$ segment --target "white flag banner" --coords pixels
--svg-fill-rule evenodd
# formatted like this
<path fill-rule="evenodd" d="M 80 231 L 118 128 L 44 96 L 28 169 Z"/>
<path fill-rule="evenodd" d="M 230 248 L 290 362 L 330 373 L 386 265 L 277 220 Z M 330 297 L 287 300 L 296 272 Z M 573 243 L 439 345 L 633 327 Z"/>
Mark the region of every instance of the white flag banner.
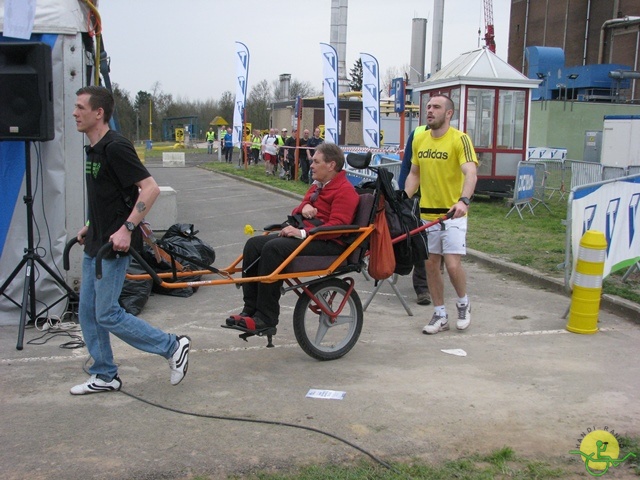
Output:
<path fill-rule="evenodd" d="M 580 241 L 584 233 L 588 230 L 596 230 L 604 233 L 607 242 L 607 246 L 603 277 L 606 278 L 611 272 L 630 267 L 640 260 L 640 175 L 629 177 L 623 177 L 614 181 L 574 188 L 574 195 L 571 204 L 571 216 L 573 264 L 572 276 L 575 272 Z"/>
<path fill-rule="evenodd" d="M 233 124 L 232 141 L 234 146 L 239 146 L 243 136 L 244 111 L 246 99 L 249 62 L 249 51 L 245 44 L 236 41 L 237 81 L 234 113 L 233 118 Z"/>
<path fill-rule="evenodd" d="M 325 142 L 339 144 L 338 135 L 338 57 L 335 48 L 329 44 L 321 43 L 321 49 L 323 69 L 323 90 L 325 106 Z"/>
<path fill-rule="evenodd" d="M 30 40 L 34 25 L 36 6 L 36 0 L 6 0 L 4 7 L 4 29 L 3 36 L 7 37 Z"/>
<path fill-rule="evenodd" d="M 380 148 L 380 107 L 379 94 L 380 90 L 379 85 L 379 67 L 377 59 L 371 55 L 366 53 L 360 53 L 363 73 L 362 86 L 363 118 L 363 135 L 365 146 L 372 148 Z"/>

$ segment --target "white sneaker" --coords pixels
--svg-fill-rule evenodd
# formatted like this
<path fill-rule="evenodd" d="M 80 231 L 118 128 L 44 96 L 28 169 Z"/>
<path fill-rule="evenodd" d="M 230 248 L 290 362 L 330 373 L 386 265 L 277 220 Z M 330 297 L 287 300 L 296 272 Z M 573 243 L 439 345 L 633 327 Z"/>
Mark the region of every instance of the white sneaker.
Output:
<path fill-rule="evenodd" d="M 171 357 L 168 360 L 171 371 L 171 384 L 176 385 L 180 383 L 187 374 L 188 366 L 188 358 L 191 342 L 190 338 L 187 336 L 177 336 L 178 347 Z"/>
<path fill-rule="evenodd" d="M 119 391 L 122 385 L 121 381 L 117 375 L 109 382 L 106 382 L 99 378 L 94 374 L 85 382 L 75 386 L 70 389 L 70 393 L 73 395 L 80 395 L 94 393 L 98 393 L 115 391 Z"/>
<path fill-rule="evenodd" d="M 457 312 L 458 310 L 457 329 L 460 330 L 464 330 L 468 328 L 471 321 L 471 317 L 470 313 L 471 309 L 470 306 L 470 302 L 465 305 L 461 305 L 456 302 Z"/>
<path fill-rule="evenodd" d="M 425 334 L 435 334 L 441 331 L 449 330 L 448 315 L 441 316 L 434 312 L 433 316 L 428 325 L 425 326 L 422 331 Z"/>

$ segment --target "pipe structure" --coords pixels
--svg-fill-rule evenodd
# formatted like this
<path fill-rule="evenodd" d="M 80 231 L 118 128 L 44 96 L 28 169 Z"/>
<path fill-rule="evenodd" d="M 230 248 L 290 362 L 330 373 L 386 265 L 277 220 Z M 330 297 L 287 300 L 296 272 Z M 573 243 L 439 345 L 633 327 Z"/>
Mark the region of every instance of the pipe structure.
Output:
<path fill-rule="evenodd" d="M 528 24 L 529 12 L 530 0 L 527 0 L 526 3 L 525 19 L 524 26 L 523 44 L 522 63 L 521 73 L 523 73 L 524 75 L 525 69 L 526 54 L 527 42 Z"/>
<path fill-rule="evenodd" d="M 623 26 L 627 26 L 635 24 L 640 24 L 640 17 L 635 16 L 635 17 L 626 16 L 623 18 L 618 18 L 606 20 L 603 24 L 601 28 L 600 35 L 598 57 L 598 64 L 604 63 L 604 43 L 605 31 L 609 28 L 618 28 Z"/>
<path fill-rule="evenodd" d="M 587 8 L 585 26 L 585 33 L 583 51 L 583 61 L 582 65 L 586 65 L 587 53 L 587 49 L 589 34 L 590 15 L 591 5 L 591 0 L 589 0 L 587 4 Z"/>
<path fill-rule="evenodd" d="M 444 0 L 434 0 L 434 15 L 432 35 L 431 67 L 431 76 L 441 69 L 442 65 L 443 26 L 444 20 Z"/>

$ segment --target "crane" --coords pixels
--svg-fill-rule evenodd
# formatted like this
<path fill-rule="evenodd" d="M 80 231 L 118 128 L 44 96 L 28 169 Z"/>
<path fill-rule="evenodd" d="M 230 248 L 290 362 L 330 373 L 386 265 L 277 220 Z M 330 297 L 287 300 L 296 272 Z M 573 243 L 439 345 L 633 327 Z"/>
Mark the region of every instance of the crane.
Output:
<path fill-rule="evenodd" d="M 485 35 L 484 38 L 486 47 L 493 53 L 496 53 L 496 48 L 494 31 L 493 10 L 493 0 L 483 0 L 484 2 Z"/>

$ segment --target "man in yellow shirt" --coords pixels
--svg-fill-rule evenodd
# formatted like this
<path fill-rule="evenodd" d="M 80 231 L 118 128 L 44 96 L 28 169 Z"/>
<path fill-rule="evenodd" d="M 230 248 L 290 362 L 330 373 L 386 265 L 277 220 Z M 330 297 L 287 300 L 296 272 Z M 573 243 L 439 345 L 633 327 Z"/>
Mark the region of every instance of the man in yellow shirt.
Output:
<path fill-rule="evenodd" d="M 213 127 L 210 127 L 209 131 L 206 132 L 207 148 L 207 153 L 209 154 L 213 154 L 213 146 L 215 138 L 215 133 L 213 129 Z"/>
<path fill-rule="evenodd" d="M 456 303 L 458 314 L 456 327 L 461 331 L 469 327 L 471 319 L 471 309 L 466 288 L 466 275 L 462 265 L 462 256 L 466 254 L 467 213 L 477 180 L 477 158 L 471 141 L 466 134 L 449 125 L 454 112 L 454 105 L 450 98 L 444 95 L 433 95 L 427 104 L 427 124 L 430 129 L 414 134 L 411 146 L 411 170 L 405 182 L 405 191 L 410 198 L 420 188 L 421 194 L 421 217 L 429 222 L 449 212 L 453 212 L 452 218 L 444 223 L 444 231 L 439 224 L 429 229 L 429 257 L 426 264 L 428 286 L 435 309 L 432 319 L 423 329 L 424 334 L 433 334 L 450 329 L 444 301 L 444 280 L 439 268 L 443 257 L 449 277 L 458 297 Z"/>

